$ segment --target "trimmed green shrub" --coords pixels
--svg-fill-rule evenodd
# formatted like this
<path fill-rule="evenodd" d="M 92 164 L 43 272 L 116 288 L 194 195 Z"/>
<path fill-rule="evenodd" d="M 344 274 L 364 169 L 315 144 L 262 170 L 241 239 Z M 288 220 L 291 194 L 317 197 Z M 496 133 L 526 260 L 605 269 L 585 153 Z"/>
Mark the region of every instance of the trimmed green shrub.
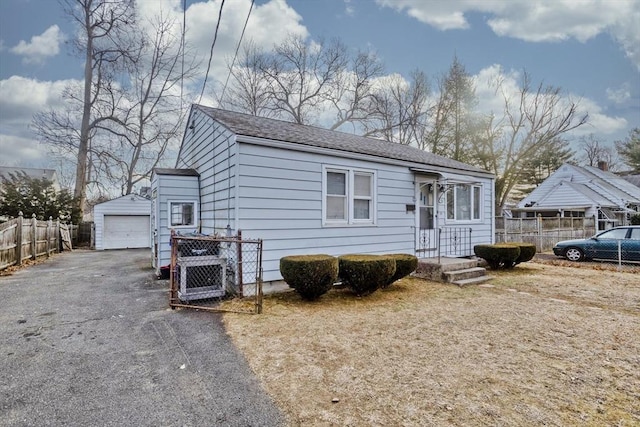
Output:
<path fill-rule="evenodd" d="M 520 255 L 520 247 L 508 244 L 486 244 L 484 245 L 474 245 L 474 251 L 475 255 L 486 260 L 491 269 L 497 269 L 501 267 L 511 268 Z"/>
<path fill-rule="evenodd" d="M 630 224 L 633 225 L 640 225 L 640 214 L 634 214 L 630 219 Z"/>
<path fill-rule="evenodd" d="M 308 300 L 315 300 L 330 290 L 337 280 L 338 274 L 338 259 L 330 255 L 319 254 L 315 255 L 305 255 L 287 256 L 280 259 L 280 271 L 283 278 L 288 285 L 299 293 L 302 298 Z"/>
<path fill-rule="evenodd" d="M 370 294 L 382 286 L 388 283 L 395 273 L 396 269 L 396 262 L 393 256 L 352 254 L 339 257 L 339 275 L 345 285 L 354 291 L 357 295 L 361 296 Z"/>
<path fill-rule="evenodd" d="M 530 261 L 535 256 L 536 252 L 536 248 L 535 244 L 523 242 L 509 242 L 504 244 L 506 244 L 520 247 L 520 254 L 515 261 L 514 265 L 521 264 L 519 263 Z"/>
<path fill-rule="evenodd" d="M 407 254 L 388 254 L 387 256 L 394 257 L 396 264 L 396 270 L 394 274 L 387 283 L 382 285 L 383 289 L 389 286 L 396 281 L 401 279 L 407 276 L 416 270 L 418 263 L 418 259 L 416 256 Z"/>

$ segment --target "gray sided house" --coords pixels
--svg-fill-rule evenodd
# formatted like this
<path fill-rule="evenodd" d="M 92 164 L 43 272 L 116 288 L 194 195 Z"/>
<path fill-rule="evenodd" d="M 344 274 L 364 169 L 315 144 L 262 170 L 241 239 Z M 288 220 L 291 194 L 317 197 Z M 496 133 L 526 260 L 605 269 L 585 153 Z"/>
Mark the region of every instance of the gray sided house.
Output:
<path fill-rule="evenodd" d="M 323 253 L 337 256 L 350 253 L 416 253 L 419 257 L 472 255 L 473 244 L 494 242 L 494 176 L 480 169 L 408 146 L 309 126 L 194 105 L 191 110 L 175 170 L 156 170 L 152 184 L 152 202 L 154 206 L 157 242 L 155 266 L 169 264 L 169 230 L 229 235 L 241 230 L 244 238 L 263 239 L 264 281 L 280 280 L 279 259 L 286 255 Z"/>
<path fill-rule="evenodd" d="M 597 217 L 597 231 L 617 226 L 628 224 L 632 214 L 640 213 L 640 188 L 627 181 L 623 178 L 608 171 L 604 162 L 598 167 L 572 165 L 567 163 L 563 165 L 535 189 L 512 210 L 513 216 L 520 217 L 531 217 L 539 215 L 549 217 Z"/>

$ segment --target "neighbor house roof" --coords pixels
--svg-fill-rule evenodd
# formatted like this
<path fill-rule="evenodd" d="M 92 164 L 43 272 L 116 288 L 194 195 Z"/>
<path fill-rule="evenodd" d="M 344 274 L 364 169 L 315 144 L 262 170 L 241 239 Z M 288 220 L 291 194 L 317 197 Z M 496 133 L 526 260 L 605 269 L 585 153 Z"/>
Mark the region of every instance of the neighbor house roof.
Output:
<path fill-rule="evenodd" d="M 202 112 L 222 124 L 237 135 L 267 139 L 341 151 L 409 162 L 470 172 L 477 174 L 490 175 L 492 174 L 482 169 L 410 146 L 338 131 L 334 131 L 313 126 L 305 125 L 208 107 L 194 104 L 194 108 Z"/>
<path fill-rule="evenodd" d="M 58 181 L 56 172 L 54 169 L 38 168 L 16 167 L 8 167 L 0 166 L 0 176 L 4 176 L 6 179 L 10 179 L 10 175 L 15 175 L 20 172 L 25 173 L 29 177 L 33 179 L 40 179 L 44 178 L 52 182 L 54 187 L 58 190 L 60 189 Z M 1 179 L 0 182 L 1 185 Z"/>
<path fill-rule="evenodd" d="M 197 171 L 193 169 L 184 169 L 164 168 L 154 168 L 152 171 L 158 175 L 163 175 L 186 176 L 197 176 L 199 175 Z"/>
<path fill-rule="evenodd" d="M 564 164 L 517 205 L 519 209 L 527 208 L 532 209 L 554 209 L 559 206 L 569 207 L 573 204 L 583 204 L 588 203 L 592 206 L 615 208 L 624 208 L 630 205 L 640 205 L 640 188 L 635 186 L 609 171 L 603 171 L 595 167 Z"/>

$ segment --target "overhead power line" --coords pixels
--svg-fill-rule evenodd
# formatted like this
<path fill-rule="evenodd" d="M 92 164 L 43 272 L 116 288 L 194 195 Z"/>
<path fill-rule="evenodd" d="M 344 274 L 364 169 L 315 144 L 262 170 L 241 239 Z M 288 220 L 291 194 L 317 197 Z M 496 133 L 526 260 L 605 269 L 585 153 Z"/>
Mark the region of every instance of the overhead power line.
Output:
<path fill-rule="evenodd" d="M 216 42 L 222 14 L 223 9 L 225 1 L 226 0 L 222 0 L 219 11 L 217 24 L 216 25 L 213 41 L 211 45 L 210 54 L 207 69 L 200 96 L 198 101 L 198 105 L 201 102 L 204 92 L 208 78 L 208 75 L 210 70 L 212 59 L 214 47 Z"/>
<path fill-rule="evenodd" d="M 255 0 L 252 0 L 249 11 L 247 15 L 239 41 L 237 45 L 231 66 L 228 74 L 221 94 L 219 100 L 221 101 L 223 100 L 227 85 L 239 51 L 245 32 L 249 18 L 250 17 Z"/>

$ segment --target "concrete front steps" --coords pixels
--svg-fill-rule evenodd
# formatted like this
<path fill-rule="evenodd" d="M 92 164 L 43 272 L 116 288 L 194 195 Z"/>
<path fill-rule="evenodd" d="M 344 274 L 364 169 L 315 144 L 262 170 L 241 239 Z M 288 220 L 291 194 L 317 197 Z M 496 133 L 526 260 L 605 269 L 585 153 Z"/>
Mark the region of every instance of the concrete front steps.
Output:
<path fill-rule="evenodd" d="M 464 286 L 484 283 L 493 277 L 486 275 L 486 269 L 479 266 L 479 260 L 475 259 L 441 257 L 440 259 L 436 258 L 427 258 L 419 259 L 418 266 L 414 275 L 415 276 L 430 280 L 454 284 L 460 286 Z"/>

